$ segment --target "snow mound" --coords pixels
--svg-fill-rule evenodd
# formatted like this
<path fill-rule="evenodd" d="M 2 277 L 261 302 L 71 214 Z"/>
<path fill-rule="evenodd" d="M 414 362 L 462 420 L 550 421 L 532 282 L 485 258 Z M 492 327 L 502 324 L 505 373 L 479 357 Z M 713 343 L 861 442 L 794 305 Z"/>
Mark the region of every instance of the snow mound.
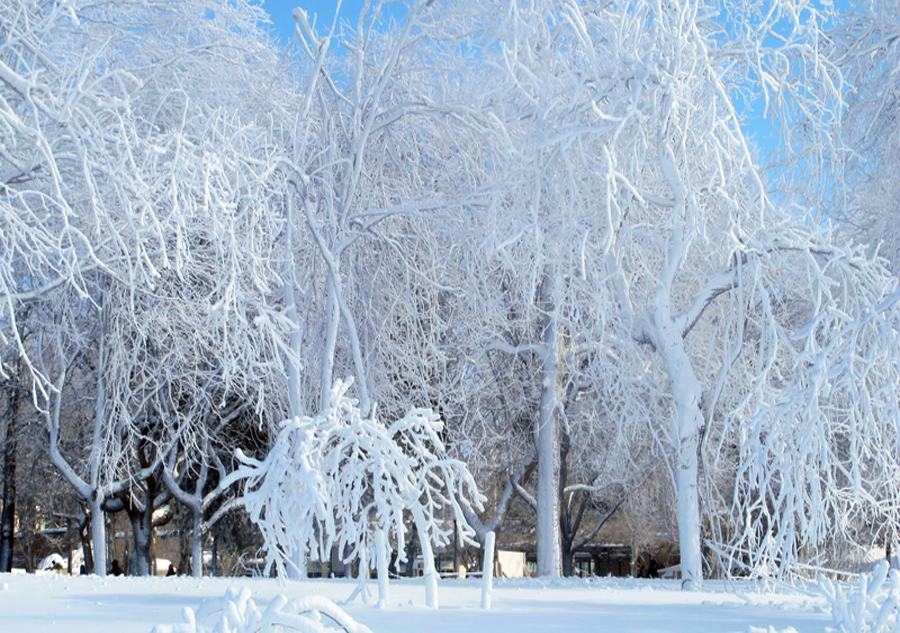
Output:
<path fill-rule="evenodd" d="M 67 560 L 59 554 L 53 553 L 40 561 L 37 567 L 37 571 L 46 573 L 55 572 L 59 572 L 67 568 Z"/>
<path fill-rule="evenodd" d="M 797 633 L 796 629 L 792 627 L 788 627 L 779 631 L 774 628 L 775 627 L 770 626 L 766 629 L 758 627 L 750 626 L 747 631 L 747 633 Z"/>
<path fill-rule="evenodd" d="M 202 603 L 196 612 L 188 607 L 183 610 L 184 623 L 172 625 L 157 625 L 151 633 L 254 633 L 273 630 L 292 631 L 303 633 L 324 633 L 332 631 L 342 631 L 346 633 L 372 633 L 369 629 L 353 620 L 333 602 L 323 597 L 310 596 L 290 601 L 282 594 L 277 595 L 263 612 L 259 610 L 252 599 L 250 590 L 246 587 L 238 591 L 230 587 L 222 599 L 209 600 Z"/>

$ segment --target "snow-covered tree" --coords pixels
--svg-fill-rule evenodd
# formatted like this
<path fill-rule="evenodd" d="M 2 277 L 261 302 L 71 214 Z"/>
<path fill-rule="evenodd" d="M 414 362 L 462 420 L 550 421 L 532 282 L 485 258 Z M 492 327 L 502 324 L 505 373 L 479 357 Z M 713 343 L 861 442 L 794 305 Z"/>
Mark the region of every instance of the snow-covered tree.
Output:
<path fill-rule="evenodd" d="M 893 0 L 876 2 L 858 2 L 846 7 L 845 13 L 829 32 L 829 38 L 837 49 L 835 56 L 848 86 L 844 100 L 842 140 L 846 150 L 833 169 L 843 178 L 825 207 L 826 212 L 836 223 L 836 230 L 860 243 L 867 244 L 888 260 L 895 274 L 900 272 L 900 238 L 894 227 L 900 203 L 900 186 L 896 177 L 897 167 L 900 162 L 900 76 L 900 48 L 898 42 L 900 6 Z"/>
<path fill-rule="evenodd" d="M 482 499 L 464 463 L 447 457 L 439 434 L 443 426 L 432 410 L 412 409 L 402 418 L 386 427 L 374 417 L 364 417 L 355 400 L 346 396 L 350 384 L 338 381 L 331 393 L 329 407 L 314 418 L 298 418 L 284 423 L 273 448 L 262 462 L 240 455 L 245 467 L 238 475 L 246 478 L 244 503 L 266 539 L 267 569 L 277 568 L 280 577 L 286 577 L 289 567 L 304 559 L 296 553 L 309 551 L 320 560 L 326 560 L 334 545 L 346 560 L 372 560 L 367 551 L 375 545 L 375 532 L 393 533 L 402 557 L 405 539 L 404 512 L 411 512 L 423 550 L 428 606 L 437 606 L 437 589 L 432 544 L 446 544 L 453 530 L 443 524 L 450 509 L 465 540 L 472 536 L 463 514 L 460 500 L 478 506 Z"/>
<path fill-rule="evenodd" d="M 232 463 L 237 433 L 228 429 L 247 416 L 248 402 L 233 401 L 223 408 L 216 407 L 216 402 L 209 400 L 212 390 L 198 390 L 192 394 L 180 393 L 189 407 L 182 403 L 183 410 L 168 409 L 167 415 L 179 417 L 181 424 L 167 430 L 175 434 L 177 439 L 167 439 L 162 442 L 168 451 L 164 461 L 163 475 L 167 488 L 177 500 L 189 509 L 192 523 L 191 546 L 191 570 L 194 577 L 203 576 L 203 540 L 217 521 L 241 504 L 234 485 L 236 465 Z"/>
<path fill-rule="evenodd" d="M 896 283 L 881 262 L 837 241 L 825 224 L 823 200 L 849 183 L 841 134 L 851 131 L 858 155 L 890 146 L 891 125 L 880 139 L 866 133 L 894 115 L 892 63 L 896 55 L 896 12 L 854 7 L 846 23 L 831 5 L 789 0 L 738 3 L 574 0 L 410 2 L 399 24 L 378 23 L 379 2 L 363 10 L 355 30 L 319 30 L 297 9 L 295 52 L 284 65 L 258 30 L 259 9 L 243 1 L 36 3 L 12 0 L 0 26 L 0 333 L 26 368 L 48 433 L 51 460 L 91 511 L 98 571 L 105 572 L 103 512 L 129 507 L 147 559 L 156 508 L 171 493 L 194 510 L 196 551 L 211 500 L 239 477 L 249 477 L 247 499 L 280 573 L 303 572 L 308 549 L 322 555 L 336 541 L 364 551 L 377 525 L 403 539 L 401 512 L 412 512 L 424 549 L 447 536 L 440 522 L 448 507 L 482 534 L 497 528 L 535 465 L 539 574 L 560 574 L 563 540 L 571 552 L 584 499 L 646 464 L 631 454 L 662 451 L 675 487 L 683 574 L 689 587 L 703 580 L 702 510 L 709 511 L 712 543 L 722 555 L 784 570 L 821 540 L 825 523 L 884 522 L 895 498 L 896 464 L 872 446 L 896 441 Z M 228 419 L 230 409 L 256 416 L 261 426 L 286 418 L 271 453 L 231 474 L 215 457 L 224 448 L 206 419 Z M 740 106 L 758 96 L 784 139 L 768 173 L 757 166 L 740 121 Z M 436 416 L 419 406 L 441 411 L 455 452 L 499 480 L 493 516 L 482 523 L 464 499 L 475 491 L 470 473 L 445 453 Z M 355 375 L 356 403 L 334 382 L 334 374 Z M 63 448 L 73 436 L 89 437 L 82 452 Z M 890 156 L 866 174 L 885 181 Z M 378 423 L 375 402 L 397 423 Z M 718 522 L 728 508 L 737 530 Z"/>
<path fill-rule="evenodd" d="M 742 455 L 733 516 L 743 518 L 735 558 L 746 560 L 757 570 L 783 575 L 797 563 L 824 564 L 833 559 L 825 545 L 846 540 L 873 539 L 878 531 L 889 540 L 896 538 L 897 477 L 900 470 L 896 448 L 900 439 L 900 406 L 895 387 L 900 378 L 897 291 L 895 278 L 887 268 L 867 260 L 862 246 L 854 251 L 822 248 L 821 261 L 812 260 L 812 268 L 828 268 L 810 298 L 809 321 L 772 348 L 767 362 L 772 366 L 772 376 L 747 395 L 748 408 L 742 428 Z M 871 534 L 855 533 L 862 526 L 871 526 Z M 783 380 L 788 385 L 772 385 Z"/>
<path fill-rule="evenodd" d="M 870 307 L 888 299 L 890 289 L 878 264 L 856 259 L 849 250 L 837 247 L 801 207 L 789 208 L 788 203 L 816 203 L 827 168 L 812 145 L 799 146 L 791 174 L 800 178 L 802 165 L 810 169 L 795 196 L 770 197 L 743 134 L 735 102 L 751 85 L 767 93 L 769 106 L 788 126 L 797 111 L 806 114 L 807 137 L 826 144 L 835 106 L 841 99 L 840 74 L 820 43 L 822 15 L 801 3 L 747 3 L 738 10 L 702 2 L 666 3 L 633 1 L 595 4 L 571 2 L 519 3 L 484 7 L 497 27 L 483 42 L 484 63 L 501 71 L 484 85 L 510 145 L 494 164 L 504 167 L 498 211 L 510 209 L 498 247 L 526 249 L 534 258 L 527 269 L 541 314 L 544 375 L 538 453 L 549 464 L 538 484 L 556 492 L 562 341 L 560 314 L 575 270 L 594 288 L 594 305 L 605 314 L 598 343 L 622 361 L 643 364 L 668 383 L 669 420 L 657 432 L 666 451 L 677 495 L 682 571 L 688 587 L 701 583 L 701 475 L 713 477 L 717 467 L 733 467 L 737 424 L 782 395 L 796 394 L 804 378 L 802 364 L 788 372 L 771 360 L 798 349 L 787 343 L 805 319 L 822 318 L 826 294 L 859 324 Z M 551 519 L 538 517 L 539 542 L 553 543 Z M 824 291 L 832 283 L 848 290 L 840 298 Z M 872 384 L 889 384 L 889 374 L 881 374 Z M 542 512 L 558 515 L 551 502 Z M 538 565 L 551 574 L 554 562 Z M 796 296 L 809 303 L 798 310 Z"/>
<path fill-rule="evenodd" d="M 334 537 L 335 529 L 329 489 L 318 463 L 320 457 L 321 435 L 327 434 L 328 409 L 314 418 L 296 418 L 284 422 L 273 446 L 263 461 L 255 460 L 239 451 L 238 458 L 244 465 L 238 472 L 245 481 L 244 486 L 243 502 L 251 518 L 261 531 L 267 552 L 266 572 L 276 569 L 280 578 L 302 577 L 306 575 L 307 556 L 311 554 L 314 560 L 326 560 Z"/>
<path fill-rule="evenodd" d="M 286 184 L 282 207 L 296 225 L 292 236 L 314 250 L 304 263 L 287 261 L 298 289 L 304 293 L 306 318 L 299 321 L 299 314 L 287 317 L 297 325 L 290 336 L 295 350 L 303 342 L 304 371 L 298 413 L 316 409 L 316 403 L 326 402 L 336 374 L 352 375 L 364 415 L 375 401 L 382 402 L 380 390 L 392 391 L 383 366 L 372 366 L 383 335 L 378 326 L 387 320 L 382 283 L 402 291 L 414 306 L 414 286 L 436 277 L 421 269 L 417 254 L 398 251 L 395 231 L 404 232 L 418 223 L 459 206 L 460 199 L 469 196 L 484 163 L 476 128 L 466 111 L 448 111 L 448 100 L 455 106 L 461 99 L 450 100 L 448 93 L 459 94 L 460 87 L 434 75 L 430 49 L 438 20 L 431 2 L 413 1 L 397 24 L 379 21 L 384 12 L 380 1 L 364 7 L 354 30 L 315 30 L 312 18 L 300 9 L 295 10 L 296 49 L 308 72 L 298 103 L 296 122 L 289 139 L 290 157 L 282 166 Z M 381 255 L 389 251 L 411 275 L 413 283 L 382 282 L 386 274 L 379 271 Z M 417 243 L 413 249 L 428 248 L 427 243 Z"/>
<path fill-rule="evenodd" d="M 268 157 L 264 131 L 225 107 L 254 102 L 249 67 L 265 62 L 258 10 L 243 2 L 228 5 L 200 0 L 181 3 L 69 3 L 65 5 L 16 2 L 5 8 L 2 54 L 4 194 L 0 209 L 4 244 L 2 289 L 5 332 L 16 340 L 18 306 L 41 301 L 43 308 L 34 312 L 35 328 L 45 332 L 38 345 L 16 344 L 34 377 L 35 396 L 47 419 L 53 460 L 92 509 L 94 540 L 104 543 L 102 508 L 130 477 L 136 484 L 158 467 L 159 411 L 152 403 L 177 372 L 192 372 L 215 356 L 225 385 L 235 379 L 235 355 L 229 352 L 234 323 L 249 322 L 245 310 L 234 311 L 235 271 L 265 287 L 266 276 L 258 273 L 252 248 L 219 237 L 246 235 L 239 220 L 252 224 L 253 200 L 261 200 L 252 187 L 264 181 Z M 67 382 L 79 362 L 79 384 L 96 403 L 90 466 L 79 473 L 56 448 L 66 402 L 74 394 Z M 157 454 L 144 466 L 129 464 L 129 451 L 140 443 Z M 95 547 L 97 572 L 105 573 L 104 547 Z M 219 255 L 212 270 L 197 251 Z M 215 43 L 212 48 L 196 45 L 198 41 Z"/>

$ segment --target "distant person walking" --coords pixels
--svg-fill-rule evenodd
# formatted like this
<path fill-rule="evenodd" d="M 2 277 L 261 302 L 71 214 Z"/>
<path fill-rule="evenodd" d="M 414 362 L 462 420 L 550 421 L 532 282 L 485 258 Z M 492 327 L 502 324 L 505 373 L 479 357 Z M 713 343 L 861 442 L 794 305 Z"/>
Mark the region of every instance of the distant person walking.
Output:
<path fill-rule="evenodd" d="M 178 573 L 177 572 L 176 568 L 173 563 L 168 564 L 168 569 L 166 575 L 167 577 L 174 576 Z"/>

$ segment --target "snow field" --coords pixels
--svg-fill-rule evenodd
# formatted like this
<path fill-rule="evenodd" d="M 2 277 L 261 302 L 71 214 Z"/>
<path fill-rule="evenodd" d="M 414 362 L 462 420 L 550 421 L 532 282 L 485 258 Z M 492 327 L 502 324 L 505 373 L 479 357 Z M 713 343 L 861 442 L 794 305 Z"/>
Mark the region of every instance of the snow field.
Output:
<path fill-rule="evenodd" d="M 671 632 L 676 633 L 755 633 L 772 629 L 778 633 L 824 633 L 832 620 L 825 600 L 811 591 L 784 589 L 771 590 L 758 583 L 708 581 L 700 592 L 682 592 L 678 581 L 605 578 L 586 580 L 495 579 L 490 610 L 480 609 L 480 580 L 458 579 L 440 581 L 440 610 L 425 608 L 425 588 L 422 579 L 391 580 L 391 604 L 384 609 L 358 602 L 342 606 L 349 616 L 375 633 L 514 633 L 560 631 L 621 631 L 629 633 Z M 154 626 L 184 623 L 182 612 L 186 607 L 196 611 L 204 600 L 221 599 L 229 588 L 249 588 L 254 602 L 261 611 L 280 593 L 290 599 L 320 595 L 339 604 L 351 594 L 357 581 L 343 579 L 295 581 L 282 585 L 272 579 L 170 578 L 112 578 L 17 575 L 0 574 L 0 633 L 149 633 Z"/>

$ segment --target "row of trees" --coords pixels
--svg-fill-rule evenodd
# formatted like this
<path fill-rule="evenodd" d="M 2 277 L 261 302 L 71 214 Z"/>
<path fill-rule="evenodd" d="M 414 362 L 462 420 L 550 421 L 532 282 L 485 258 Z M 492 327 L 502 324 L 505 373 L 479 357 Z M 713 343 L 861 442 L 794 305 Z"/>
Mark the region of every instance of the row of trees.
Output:
<path fill-rule="evenodd" d="M 262 32 L 260 11 L 247 2 L 125 0 L 59 3 L 17 0 L 7 5 L 0 35 L 0 288 L 6 385 L 27 386 L 46 432 L 49 457 L 92 519 L 94 569 L 106 571 L 103 513 L 125 511 L 133 524 L 135 570 L 148 571 L 151 535 L 176 499 L 193 516 L 194 572 L 201 573 L 200 540 L 216 521 L 244 501 L 234 488 L 254 468 L 248 499 L 264 489 L 266 456 L 316 450 L 355 425 L 383 436 L 375 418 L 402 421 L 413 407 L 429 407 L 446 421 L 431 447 L 445 443 L 492 499 L 484 516 L 461 495 L 445 499 L 480 540 L 502 525 L 515 498 L 534 508 L 539 575 L 570 571 L 572 555 L 636 489 L 663 474 L 672 487 L 684 579 L 695 587 L 708 570 L 788 572 L 831 540 L 894 536 L 899 431 L 897 281 L 884 261 L 837 239 L 824 218 L 839 215 L 854 177 L 883 178 L 891 164 L 856 169 L 866 154 L 885 146 L 873 132 L 896 108 L 888 91 L 874 109 L 872 97 L 894 70 L 898 28 L 894 5 L 854 7 L 846 15 L 798 1 L 730 3 L 648 1 L 408 2 L 398 24 L 379 19 L 382 5 L 364 11 L 354 29 L 318 24 L 297 8 L 291 53 L 280 53 Z M 331 517 L 356 513 L 329 492 L 319 506 L 291 505 L 321 529 L 290 536 L 273 527 L 269 550 L 304 570 L 295 546 L 322 538 Z M 741 103 L 760 101 L 783 143 L 761 170 L 741 123 Z M 338 377 L 351 376 L 359 411 L 325 430 Z M 370 457 L 406 443 L 396 425 L 389 440 L 361 450 Z M 363 504 L 384 527 L 402 533 L 397 519 Z M 853 217 L 864 218 L 879 205 L 857 198 Z M 404 483 L 398 508 L 419 508 Z"/>

